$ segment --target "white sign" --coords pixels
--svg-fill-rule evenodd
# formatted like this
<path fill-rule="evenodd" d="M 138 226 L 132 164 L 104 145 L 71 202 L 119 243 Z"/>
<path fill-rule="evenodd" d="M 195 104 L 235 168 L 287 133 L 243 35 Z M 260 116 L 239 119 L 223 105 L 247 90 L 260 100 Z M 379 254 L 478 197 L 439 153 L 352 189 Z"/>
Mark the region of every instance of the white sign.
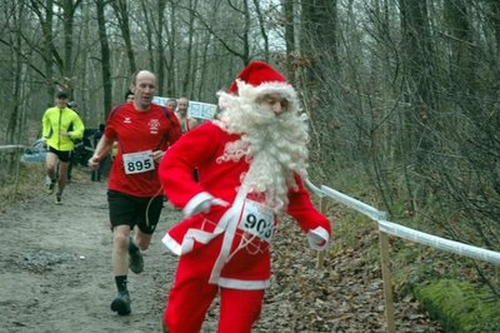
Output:
<path fill-rule="evenodd" d="M 195 101 L 189 101 L 188 115 L 194 118 L 210 120 L 215 118 L 217 107 L 215 104 L 212 104 Z M 166 106 L 167 102 L 170 98 L 168 97 L 154 96 L 153 103 L 163 106 Z"/>
<path fill-rule="evenodd" d="M 191 117 L 195 118 L 206 119 L 214 119 L 215 115 L 216 115 L 217 107 L 215 104 L 203 103 L 202 102 L 190 101 L 189 106 L 188 113 Z"/>
<path fill-rule="evenodd" d="M 164 106 L 168 105 L 167 104 L 167 101 L 171 98 L 156 96 L 154 96 L 152 102 L 159 105 Z"/>

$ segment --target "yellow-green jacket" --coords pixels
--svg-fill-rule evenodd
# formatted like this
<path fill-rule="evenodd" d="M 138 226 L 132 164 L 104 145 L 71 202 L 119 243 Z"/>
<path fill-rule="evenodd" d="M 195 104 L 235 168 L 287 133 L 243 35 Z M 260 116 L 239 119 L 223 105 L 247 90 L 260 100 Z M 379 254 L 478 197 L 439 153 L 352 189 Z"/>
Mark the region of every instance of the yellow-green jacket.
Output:
<path fill-rule="evenodd" d="M 80 139 L 83 137 L 84 131 L 84 125 L 81 119 L 76 112 L 67 107 L 63 109 L 57 107 L 53 107 L 46 110 L 42 119 L 42 134 L 48 146 L 60 151 L 70 151 L 74 149 L 74 144 L 73 140 Z M 69 132 L 69 138 L 60 135 L 61 131 Z"/>

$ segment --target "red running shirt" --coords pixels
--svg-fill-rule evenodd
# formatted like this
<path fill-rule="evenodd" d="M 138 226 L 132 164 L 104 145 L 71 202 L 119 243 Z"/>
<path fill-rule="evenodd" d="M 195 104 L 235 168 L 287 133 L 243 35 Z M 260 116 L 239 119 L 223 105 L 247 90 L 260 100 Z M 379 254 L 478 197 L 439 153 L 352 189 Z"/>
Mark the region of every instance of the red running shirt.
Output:
<path fill-rule="evenodd" d="M 152 103 L 148 111 L 140 112 L 135 109 L 133 103 L 127 103 L 116 106 L 109 114 L 104 133 L 107 139 L 118 142 L 118 151 L 113 163 L 108 184 L 108 189 L 140 197 L 149 197 L 162 195 L 163 193 L 157 170 L 158 165 L 152 170 L 145 172 L 126 174 L 125 170 L 123 154 L 160 150 L 165 150 L 182 136 L 179 122 L 173 111 Z"/>

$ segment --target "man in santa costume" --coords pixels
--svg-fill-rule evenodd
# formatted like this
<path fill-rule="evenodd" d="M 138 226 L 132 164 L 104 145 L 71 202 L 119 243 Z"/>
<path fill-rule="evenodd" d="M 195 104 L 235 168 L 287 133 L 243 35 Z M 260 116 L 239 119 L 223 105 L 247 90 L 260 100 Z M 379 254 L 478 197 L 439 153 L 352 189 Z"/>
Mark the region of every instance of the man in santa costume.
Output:
<path fill-rule="evenodd" d="M 159 173 L 166 195 L 174 206 L 181 208 L 186 217 L 183 221 L 171 228 L 163 239 L 165 245 L 180 257 L 174 283 L 168 298 L 164 319 L 164 331 L 172 333 L 199 333 L 207 311 L 215 296 L 220 292 L 220 315 L 217 333 L 242 333 L 251 332 L 252 325 L 260 316 L 265 289 L 270 286 L 270 243 L 277 230 L 277 222 L 286 213 L 297 221 L 313 249 L 322 250 L 327 247 L 331 232 L 330 221 L 314 208 L 303 183 L 307 175 L 308 137 L 306 117 L 300 110 L 296 91 L 279 72 L 266 63 L 255 61 L 248 65 L 239 75 L 228 91 L 219 93 L 220 114 L 217 120 L 206 123 L 187 133 L 168 150 L 160 165 Z M 193 179 L 192 171 L 198 167 L 199 183 Z"/>

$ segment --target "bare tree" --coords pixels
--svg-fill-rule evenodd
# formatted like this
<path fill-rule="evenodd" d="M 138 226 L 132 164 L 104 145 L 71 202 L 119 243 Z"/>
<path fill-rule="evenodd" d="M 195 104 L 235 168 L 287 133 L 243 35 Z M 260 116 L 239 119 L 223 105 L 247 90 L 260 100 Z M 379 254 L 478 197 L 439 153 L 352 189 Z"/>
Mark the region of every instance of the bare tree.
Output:
<path fill-rule="evenodd" d="M 338 81 L 339 68 L 337 50 L 337 2 L 328 0 L 301 1 L 301 9 L 300 54 L 299 58 L 293 58 L 296 68 L 300 67 L 300 76 L 299 86 L 303 92 L 304 106 L 310 116 L 311 120 L 315 150 L 328 151 L 334 151 L 332 136 L 336 132 L 332 131 L 334 125 L 331 121 L 332 116 L 328 107 L 333 102 L 331 97 L 337 95 L 338 87 L 335 83 Z M 324 159 L 312 153 L 312 160 L 325 170 L 332 161 L 333 154 Z"/>
<path fill-rule="evenodd" d="M 156 40 L 157 58 L 157 62 L 158 66 L 156 70 L 157 75 L 158 79 L 158 93 L 162 94 L 164 89 L 165 73 L 165 63 L 163 59 L 165 50 L 164 41 L 164 24 L 165 18 L 166 0 L 158 0 L 158 21 L 156 25 Z"/>
<path fill-rule="evenodd" d="M 261 5 L 259 0 L 253 0 L 253 4 L 256 14 L 257 19 L 259 23 L 259 29 L 261 37 L 262 37 L 264 46 L 263 47 L 263 60 L 268 61 L 268 63 L 270 59 L 269 44 L 269 40 L 267 30 L 265 25 L 265 21 L 264 16 L 261 9 Z"/>
<path fill-rule="evenodd" d="M 23 43 L 21 30 L 26 8 L 24 4 L 19 4 L 12 7 L 8 19 L 8 25 L 12 27 L 8 34 L 8 40 L 2 40 L 2 42 L 10 46 L 11 51 L 8 63 L 12 64 L 13 79 L 12 92 L 13 107 L 7 118 L 7 126 L 5 129 L 5 139 L 9 142 L 19 142 L 23 139 L 22 134 L 26 132 L 24 125 L 25 118 L 22 100 L 24 88 L 23 88 L 25 73 L 24 67 L 25 59 L 23 53 Z"/>
<path fill-rule="evenodd" d="M 144 24 L 143 27 L 145 29 L 144 34 L 144 38 L 147 42 L 146 45 L 147 57 L 149 65 L 150 70 L 155 71 L 156 67 L 154 47 L 155 47 L 153 39 L 155 35 L 154 30 L 154 26 L 151 24 Z M 152 7 L 146 0 L 142 0 L 141 3 L 142 14 L 143 16 L 141 19 L 145 22 L 154 22 L 154 17 Z"/>
<path fill-rule="evenodd" d="M 126 0 L 115 0 L 110 2 L 117 18 L 119 27 L 121 31 L 123 40 L 125 44 L 127 57 L 129 62 L 130 73 L 134 73 L 137 68 L 135 59 L 135 55 L 132 43 L 131 36 L 129 17 L 130 12 Z"/>
<path fill-rule="evenodd" d="M 165 22 L 165 26 L 167 41 L 167 54 L 165 54 L 163 60 L 165 64 L 166 70 L 166 86 L 167 84 L 166 92 L 167 96 L 176 96 L 177 94 L 176 84 L 177 78 L 176 66 L 175 65 L 177 45 L 176 41 L 177 39 L 177 5 L 175 0 L 169 0 L 169 13 L 167 21 Z"/>
<path fill-rule="evenodd" d="M 74 47 L 73 43 L 74 39 L 74 25 L 75 13 L 78 9 L 81 3 L 81 0 L 64 0 L 61 2 L 64 39 L 64 62 L 62 63 L 63 67 L 61 71 L 63 75 L 66 79 L 70 85 L 69 89 L 73 89 L 75 79 L 74 77 L 74 56 L 73 51 Z"/>
<path fill-rule="evenodd" d="M 187 40 L 185 62 L 184 76 L 183 78 L 181 88 L 181 95 L 190 95 L 190 85 L 192 78 L 193 49 L 193 45 L 195 30 L 194 32 L 195 17 L 194 13 L 196 8 L 198 4 L 198 0 L 189 0 L 188 5 L 189 6 L 187 28 Z"/>
<path fill-rule="evenodd" d="M 295 23 L 294 19 L 296 15 L 294 14 L 295 0 L 282 0 L 283 12 L 283 17 L 282 24 L 285 29 L 285 33 L 284 37 L 286 48 L 286 57 L 285 62 L 287 69 L 287 77 L 293 81 L 291 82 L 295 82 L 296 64 L 297 62 L 295 58 L 298 58 L 295 40 Z"/>
<path fill-rule="evenodd" d="M 105 117 L 106 119 L 112 105 L 112 88 L 110 56 L 110 49 L 107 34 L 106 28 L 105 7 L 109 4 L 109 0 L 94 0 L 96 7 L 97 19 L 99 35 L 99 40 L 101 48 L 100 55 L 101 53 L 101 60 L 102 84 L 104 92 L 104 107 Z"/>
<path fill-rule="evenodd" d="M 48 100 L 52 102 L 54 94 L 54 64 L 59 64 L 60 68 L 62 65 L 62 60 L 56 48 L 53 43 L 54 39 L 53 24 L 53 17 L 54 19 L 53 8 L 54 4 L 53 0 L 46 0 L 45 4 L 35 0 L 30 0 L 31 8 L 37 17 L 41 27 L 43 42 L 43 48 L 40 54 L 44 60 L 45 68 L 45 78 L 47 82 L 45 86 L 47 90 Z"/>

